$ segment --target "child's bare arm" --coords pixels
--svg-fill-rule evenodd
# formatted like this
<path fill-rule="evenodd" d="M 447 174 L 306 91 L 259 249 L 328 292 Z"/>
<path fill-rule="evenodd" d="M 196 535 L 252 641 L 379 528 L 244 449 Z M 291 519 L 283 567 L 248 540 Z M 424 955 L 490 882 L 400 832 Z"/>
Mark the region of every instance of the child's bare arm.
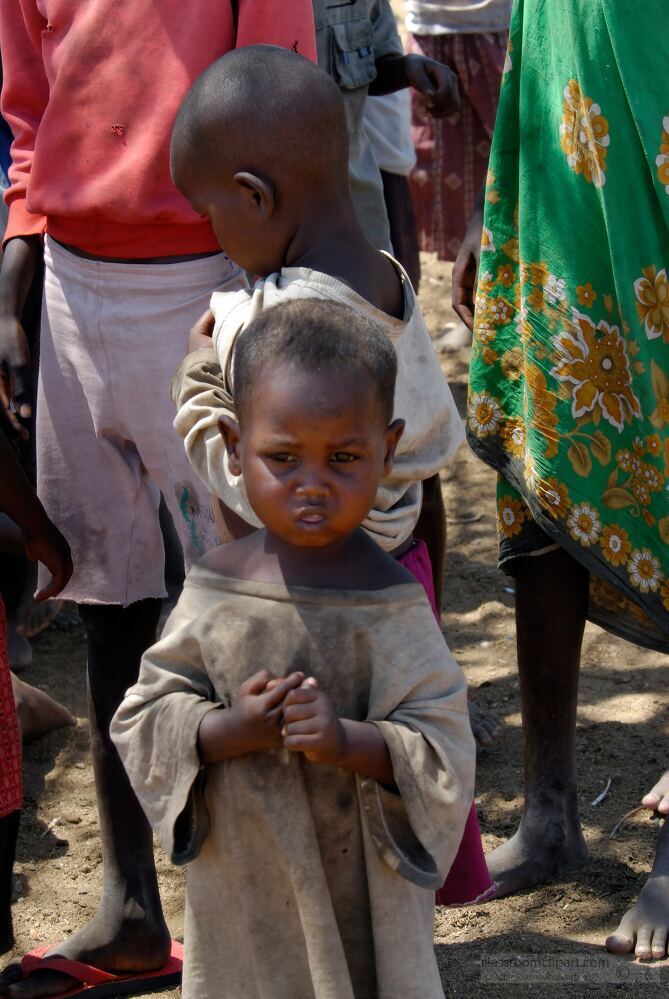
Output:
<path fill-rule="evenodd" d="M 52 581 L 36 595 L 36 599 L 41 600 L 54 596 L 65 586 L 72 573 L 72 565 L 69 546 L 64 537 L 50 521 L 21 468 L 18 461 L 5 437 L 0 432 L 0 466 L 2 473 L 0 480 L 0 512 L 5 513 L 24 533 L 26 553 L 31 560 L 42 562 L 52 574 Z"/>
<path fill-rule="evenodd" d="M 200 760 L 206 764 L 218 762 L 250 753 L 267 751 L 282 747 L 281 720 L 283 703 L 287 693 L 300 685 L 304 679 L 304 674 L 296 672 L 283 679 L 268 686 L 273 677 L 268 670 L 260 670 L 241 685 L 237 696 L 229 708 L 221 708 L 207 713 L 202 720 L 198 730 L 197 743 Z"/>
<path fill-rule="evenodd" d="M 310 762 L 330 764 L 361 775 L 372 778 L 386 785 L 394 785 L 394 775 L 391 757 L 386 742 L 377 727 L 370 723 L 337 718 L 330 698 L 319 689 L 316 679 L 311 676 L 298 689 L 294 689 L 287 694 L 283 706 L 284 725 L 282 731 L 284 747 L 292 751 L 301 751 Z"/>

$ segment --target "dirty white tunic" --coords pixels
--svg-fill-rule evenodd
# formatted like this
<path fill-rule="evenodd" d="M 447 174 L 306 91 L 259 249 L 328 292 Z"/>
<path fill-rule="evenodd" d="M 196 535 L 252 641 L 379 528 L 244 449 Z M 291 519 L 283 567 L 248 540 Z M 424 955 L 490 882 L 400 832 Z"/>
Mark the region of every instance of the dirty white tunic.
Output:
<path fill-rule="evenodd" d="M 190 353 L 177 370 L 171 385 L 172 398 L 179 410 L 173 425 L 184 441 L 190 463 L 207 487 L 241 518 L 256 528 L 262 526 L 248 502 L 243 479 L 230 471 L 227 453 L 217 422 L 222 413 L 234 416 L 231 399 L 234 382 L 233 351 L 238 334 L 260 313 L 285 301 L 308 298 L 333 301 L 347 306 L 382 325 L 396 350 L 398 366 L 392 417 L 405 419 L 405 429 L 397 448 L 391 472 L 381 480 L 373 507 L 361 525 L 386 552 L 397 548 L 411 536 L 421 512 L 423 482 L 447 466 L 464 440 L 463 424 L 436 355 L 410 281 L 399 263 L 390 257 L 402 279 L 405 307 L 401 320 L 380 311 L 337 278 L 303 267 L 287 267 L 257 283 L 252 290 L 214 292 L 210 303 L 216 320 L 213 338 L 214 350 L 205 349 Z"/>
<path fill-rule="evenodd" d="M 196 565 L 160 642 L 145 654 L 138 683 L 128 691 L 112 723 L 112 734 L 132 783 L 161 842 L 175 863 L 188 863 L 183 999 L 436 999 L 443 994 L 433 948 L 434 890 L 441 886 L 455 856 L 473 796 L 475 752 L 468 718 L 464 677 L 447 650 L 421 586 L 411 583 L 371 592 L 325 590 L 230 579 Z M 299 668 L 317 677 L 341 717 L 371 721 L 379 727 L 390 749 L 398 792 L 335 767 L 308 763 L 302 754 L 281 751 L 253 754 L 201 768 L 196 746 L 197 730 L 205 712 L 230 705 L 242 681 L 264 667 L 281 676 Z"/>

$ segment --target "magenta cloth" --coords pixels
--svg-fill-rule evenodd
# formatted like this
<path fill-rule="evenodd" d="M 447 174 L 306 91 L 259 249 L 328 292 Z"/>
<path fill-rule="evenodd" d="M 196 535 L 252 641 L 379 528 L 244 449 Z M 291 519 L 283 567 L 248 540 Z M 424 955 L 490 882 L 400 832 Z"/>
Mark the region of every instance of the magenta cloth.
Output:
<path fill-rule="evenodd" d="M 452 866 L 441 889 L 436 894 L 436 905 L 460 906 L 478 903 L 494 896 L 495 886 L 489 874 L 482 846 L 475 803 L 472 803 L 460 846 Z M 423 541 L 417 540 L 407 552 L 399 558 L 399 562 L 422 584 L 438 623 L 440 623 L 440 615 L 436 603 L 431 563 L 427 547 Z"/>
<path fill-rule="evenodd" d="M 22 782 L 21 747 L 7 651 L 4 607 L 0 598 L 0 819 L 22 808 Z"/>

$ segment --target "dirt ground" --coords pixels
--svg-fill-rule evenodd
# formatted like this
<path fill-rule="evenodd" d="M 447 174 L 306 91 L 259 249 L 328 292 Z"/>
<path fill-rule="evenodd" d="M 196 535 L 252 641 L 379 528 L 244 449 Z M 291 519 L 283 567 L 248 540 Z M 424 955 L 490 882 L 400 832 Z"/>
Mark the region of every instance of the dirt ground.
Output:
<path fill-rule="evenodd" d="M 588 867 L 557 884 L 470 909 L 442 910 L 436 918 L 435 941 L 446 997 L 512 997 L 539 994 L 549 999 L 590 991 L 631 997 L 666 996 L 669 960 L 651 967 L 625 959 L 608 958 L 601 943 L 642 886 L 654 852 L 655 826 L 647 817 L 633 818 L 612 841 L 610 831 L 666 766 L 668 664 L 665 657 L 629 645 L 589 626 L 585 641 L 577 733 L 581 814 L 592 856 Z M 35 664 L 24 677 L 60 698 L 80 720 L 77 729 L 53 733 L 27 748 L 25 756 L 26 797 L 15 872 L 16 957 L 27 949 L 57 941 L 76 930 L 95 910 L 102 872 L 86 719 L 84 639 L 82 629 L 69 634 L 48 632 L 35 642 Z M 448 641 L 467 674 L 477 703 L 495 708 L 504 719 L 504 730 L 496 745 L 479 756 L 477 799 L 485 846 L 492 849 L 515 829 L 521 810 L 521 734 L 514 636 L 513 595 L 509 580 L 496 569 L 493 473 L 463 448 L 443 479 L 449 524 L 444 622 Z M 450 268 L 425 256 L 421 302 L 435 338 L 450 319 Z M 158 849 L 158 866 L 163 902 L 170 928 L 177 938 L 182 934 L 183 876 Z M 462 412 L 465 401 L 468 349 L 441 356 Z M 610 792 L 599 806 L 591 804 L 611 780 Z"/>

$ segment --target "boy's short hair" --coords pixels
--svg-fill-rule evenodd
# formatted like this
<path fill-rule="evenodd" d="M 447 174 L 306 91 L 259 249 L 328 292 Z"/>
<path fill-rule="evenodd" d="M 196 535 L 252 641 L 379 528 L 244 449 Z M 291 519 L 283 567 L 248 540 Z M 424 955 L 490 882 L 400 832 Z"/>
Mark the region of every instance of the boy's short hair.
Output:
<path fill-rule="evenodd" d="M 263 312 L 239 335 L 234 350 L 234 403 L 237 416 L 241 420 L 253 397 L 253 385 L 260 371 L 267 367 L 291 366 L 308 371 L 321 372 L 335 368 L 348 376 L 362 376 L 374 387 L 386 424 L 392 421 L 397 363 L 396 352 L 388 336 L 379 324 L 347 306 L 336 303 L 310 299 L 285 302 Z"/>

